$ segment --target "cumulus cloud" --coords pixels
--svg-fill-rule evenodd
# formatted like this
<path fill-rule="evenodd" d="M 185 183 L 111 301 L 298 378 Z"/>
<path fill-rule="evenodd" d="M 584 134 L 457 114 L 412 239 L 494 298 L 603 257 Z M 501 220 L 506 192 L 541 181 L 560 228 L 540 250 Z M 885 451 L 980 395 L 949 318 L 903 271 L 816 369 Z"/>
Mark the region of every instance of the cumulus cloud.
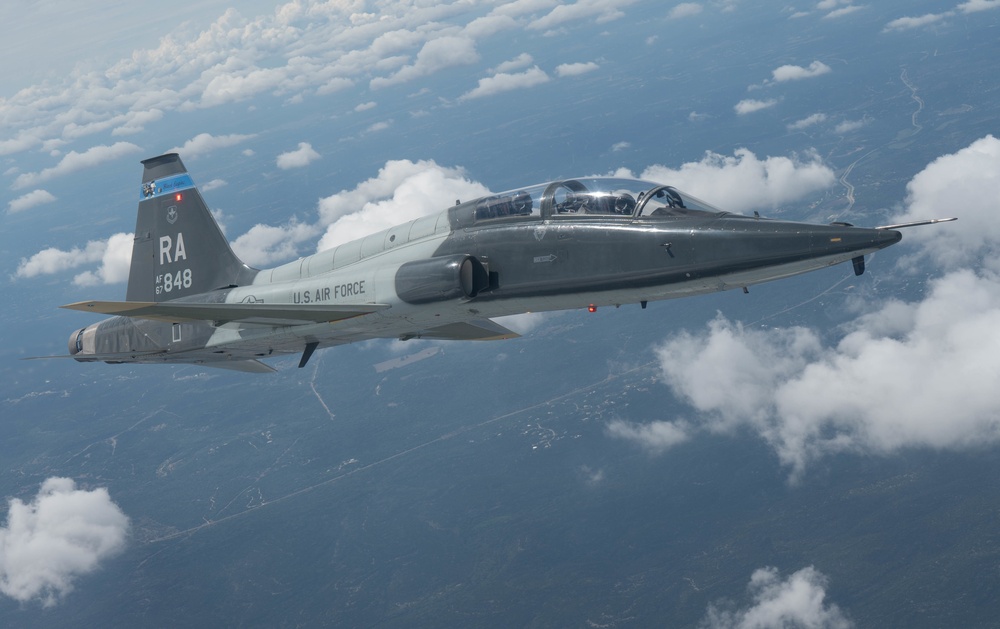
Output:
<path fill-rule="evenodd" d="M 414 63 L 401 68 L 394 74 L 388 77 L 376 77 L 371 80 L 370 87 L 376 89 L 409 81 L 432 74 L 442 69 L 454 66 L 471 64 L 478 61 L 480 57 L 471 38 L 456 36 L 443 36 L 431 40 L 424 44 L 418 54 Z"/>
<path fill-rule="evenodd" d="M 537 66 L 524 72 L 511 74 L 505 73 L 499 73 L 493 76 L 480 79 L 477 87 L 462 95 L 458 100 L 462 101 L 494 95 L 513 90 L 528 88 L 548 82 L 551 78 Z"/>
<path fill-rule="evenodd" d="M 109 284 L 125 282 L 128 278 L 130 267 L 132 248 L 134 239 L 132 233 L 118 233 L 111 236 L 107 241 L 101 256 L 100 265 L 96 270 L 86 271 L 74 277 L 74 281 L 77 285 L 86 286 L 101 284 Z"/>
<path fill-rule="evenodd" d="M 362 183 L 352 190 L 347 190 L 320 200 L 319 211 L 323 221 L 329 225 L 317 248 L 321 251 L 379 230 L 434 212 L 440 211 L 454 204 L 456 199 L 471 199 L 488 194 L 489 190 L 481 184 L 469 180 L 462 169 L 442 167 L 432 161 L 395 160 L 386 163 L 377 176 Z"/>
<path fill-rule="evenodd" d="M 969 0 L 959 5 L 955 8 L 964 13 L 970 13 L 1000 8 L 1000 0 Z"/>
<path fill-rule="evenodd" d="M 182 158 L 195 157 L 210 153 L 215 150 L 239 144 L 256 136 L 253 134 L 234 134 L 217 136 L 207 133 L 201 133 L 186 141 L 183 146 L 173 148 L 166 152 L 171 153 L 179 153 Z"/>
<path fill-rule="evenodd" d="M 825 64 L 817 60 L 812 62 L 808 67 L 804 67 L 795 65 L 784 65 L 777 68 L 772 71 L 772 80 L 775 82 L 782 82 L 816 77 L 831 72 L 831 68 Z"/>
<path fill-rule="evenodd" d="M 615 20 L 625 16 L 620 8 L 633 4 L 637 0 L 578 0 L 571 4 L 560 4 L 554 8 L 547 14 L 529 23 L 527 28 L 534 30 L 548 30 L 568 22 L 595 17 L 597 24 Z"/>
<path fill-rule="evenodd" d="M 799 155 L 760 158 L 746 148 L 740 148 L 730 157 L 708 151 L 699 162 L 686 162 L 676 169 L 661 165 L 648 166 L 641 174 L 641 178 L 669 184 L 729 211 L 741 212 L 757 208 L 774 207 L 797 200 L 807 195 L 832 186 L 836 180 L 833 170 L 824 164 L 818 154 L 812 151 Z M 623 170 L 618 172 L 623 176 L 632 176 L 629 171 Z"/>
<path fill-rule="evenodd" d="M 852 132 L 862 128 L 868 124 L 870 120 L 868 119 L 860 119 L 862 120 L 848 121 L 844 121 L 836 125 L 834 129 L 835 133 L 840 134 L 844 134 Z"/>
<path fill-rule="evenodd" d="M 618 419 L 609 423 L 607 427 L 608 434 L 613 437 L 625 439 L 638 444 L 654 452 L 659 452 L 684 442 L 691 438 L 688 428 L 683 422 L 669 421 L 655 421 L 644 424 L 638 424 Z"/>
<path fill-rule="evenodd" d="M 222 179 L 217 178 L 203 184 L 198 187 L 202 192 L 206 192 L 220 188 L 228 185 L 226 181 Z"/>
<path fill-rule="evenodd" d="M 355 112 L 360 112 L 375 108 L 377 105 L 377 103 L 373 101 L 369 101 L 367 102 L 358 104 L 354 109 Z"/>
<path fill-rule="evenodd" d="M 251 266 L 260 267 L 271 265 L 299 257 L 298 244 L 317 236 L 320 230 L 313 225 L 293 221 L 281 227 L 258 224 L 231 243 L 234 252 L 242 260 Z"/>
<path fill-rule="evenodd" d="M 600 66 L 594 62 L 584 62 L 582 63 L 570 63 L 558 65 L 555 69 L 556 74 L 561 77 L 574 76 L 591 72 L 597 70 Z"/>
<path fill-rule="evenodd" d="M 823 113 L 815 113 L 786 126 L 790 130 L 801 130 L 826 121 L 827 115 Z"/>
<path fill-rule="evenodd" d="M 846 614 L 835 604 L 826 602 L 827 578 L 813 567 L 809 566 L 794 573 L 783 581 L 777 568 L 767 567 L 754 571 L 747 587 L 747 592 L 752 602 L 748 607 L 737 608 L 733 604 L 719 603 L 711 605 L 700 626 L 706 629 L 761 629 L 794 627 L 800 629 L 849 629 L 855 625 Z"/>
<path fill-rule="evenodd" d="M 768 99 L 764 100 L 750 99 L 743 99 L 734 106 L 734 111 L 739 115 L 744 115 L 772 107 L 778 103 L 777 99 Z"/>
<path fill-rule="evenodd" d="M 681 3 L 673 7 L 668 13 L 668 19 L 679 19 L 700 14 L 704 10 L 700 3 L 687 2 L 685 3 Z"/>
<path fill-rule="evenodd" d="M 285 170 L 304 167 L 321 157 L 320 154 L 313 149 L 310 143 L 304 142 L 300 142 L 296 150 L 279 154 L 276 160 L 276 164 L 279 169 Z"/>
<path fill-rule="evenodd" d="M 133 111 L 124 115 L 121 123 L 112 130 L 111 135 L 115 136 L 135 134 L 144 131 L 146 125 L 160 120 L 164 114 L 162 110 L 155 108 L 147 110 Z"/>
<path fill-rule="evenodd" d="M 495 322 L 519 334 L 524 335 L 535 329 L 544 322 L 549 313 L 523 313 L 493 318 Z"/>
<path fill-rule="evenodd" d="M 925 296 L 917 302 L 888 301 L 859 316 L 835 343 L 825 344 L 817 332 L 803 327 L 752 329 L 719 316 L 702 331 L 672 334 L 657 350 L 664 382 L 699 414 L 697 420 L 688 420 L 689 429 L 728 434 L 749 428 L 770 445 L 797 480 L 812 460 L 834 453 L 889 454 L 906 448 L 965 449 L 1000 444 L 1000 399 L 992 393 L 1000 368 L 1000 330 L 1000 266 L 997 262 L 1000 237 L 992 221 L 999 192 L 1000 141 L 988 136 L 961 150 L 933 161 L 908 184 L 907 210 L 897 219 L 916 220 L 939 215 L 950 191 L 958 195 L 959 222 L 907 232 L 907 239 L 921 248 L 918 257 L 934 260 L 946 273 L 928 282 Z"/>
<path fill-rule="evenodd" d="M 683 333 L 672 337 L 657 351 L 665 379 L 674 392 L 701 413 L 702 427 L 712 432 L 730 433 L 738 427 L 749 427 L 770 444 L 796 479 L 811 461 L 826 455 L 841 452 L 884 454 L 915 447 L 962 449 L 1000 442 L 1000 401 L 991 392 L 1000 367 L 1000 356 L 995 350 L 1000 340 L 995 323 L 1000 315 L 1000 282 L 995 275 L 984 276 L 962 269 L 931 282 L 929 295 L 919 303 L 890 302 L 859 320 L 854 330 L 833 346 L 825 347 L 816 332 L 800 327 L 764 330 L 750 329 L 718 317 L 700 334 Z"/>
<path fill-rule="evenodd" d="M 45 606 L 52 606 L 72 590 L 78 578 L 98 569 L 101 562 L 124 549 L 129 520 L 110 498 L 106 488 L 88 490 L 77 489 L 74 481 L 68 478 L 52 477 L 43 482 L 38 493 L 29 504 L 15 498 L 10 500 L 6 526 L 0 529 L 0 592 L 20 602 L 38 600 Z"/>
<path fill-rule="evenodd" d="M 823 19 L 836 19 L 856 12 L 865 8 L 864 6 L 847 4 L 848 5 L 831 11 L 825 15 Z"/>
<path fill-rule="evenodd" d="M 61 176 L 98 165 L 141 150 L 138 146 L 127 142 L 119 142 L 109 146 L 94 146 L 81 153 L 74 151 L 67 153 L 56 166 L 34 173 L 23 173 L 16 178 L 12 188 L 19 189 L 36 184 Z"/>
<path fill-rule="evenodd" d="M 91 285 L 99 283 L 115 283 L 125 281 L 128 277 L 133 239 L 133 234 L 119 233 L 111 236 L 107 239 L 90 241 L 82 248 L 76 247 L 66 251 L 52 247 L 42 250 L 28 258 L 22 258 L 15 274 L 17 278 L 29 278 L 41 275 L 53 274 L 95 263 L 101 263 L 97 269 L 79 274 L 75 278 L 75 282 L 81 285 Z"/>
<path fill-rule="evenodd" d="M 884 27 L 883 32 L 910 30 L 938 22 L 953 14 L 950 12 L 934 14 L 932 13 L 917 17 L 903 17 L 892 20 Z"/>
<path fill-rule="evenodd" d="M 42 189 L 36 189 L 9 202 L 8 207 L 8 213 L 12 214 L 19 212 L 41 205 L 55 201 L 56 197 L 47 191 Z"/>
<path fill-rule="evenodd" d="M 990 263 L 998 256 L 985 254 L 995 251 L 1000 240 L 1000 225 L 997 220 L 997 204 L 1000 199 L 1000 140 L 991 134 L 954 153 L 939 157 L 912 178 L 908 185 L 905 211 L 893 217 L 892 223 L 956 216 L 961 220 L 933 229 L 915 229 L 906 233 L 906 240 L 924 245 L 921 256 L 929 256 L 939 266 L 949 269 L 956 269 L 975 265 L 982 258 L 996 270 L 1000 270 L 1000 264 Z"/>
<path fill-rule="evenodd" d="M 492 73 L 506 73 L 529 66 L 533 63 L 533 59 L 531 55 L 527 53 L 522 53 L 511 60 L 503 62 L 494 68 Z"/>
<path fill-rule="evenodd" d="M 107 245 L 107 241 L 91 241 L 83 248 L 75 248 L 65 251 L 52 247 L 44 249 L 28 258 L 22 258 L 16 272 L 17 277 L 28 278 L 40 275 L 57 273 L 83 265 L 99 261 L 103 255 Z"/>

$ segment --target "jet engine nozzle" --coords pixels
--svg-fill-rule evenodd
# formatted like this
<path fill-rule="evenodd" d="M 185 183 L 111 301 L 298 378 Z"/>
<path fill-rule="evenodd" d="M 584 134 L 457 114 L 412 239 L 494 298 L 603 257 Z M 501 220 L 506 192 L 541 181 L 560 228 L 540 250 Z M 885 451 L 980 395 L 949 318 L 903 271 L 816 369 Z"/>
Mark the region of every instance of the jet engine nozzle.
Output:
<path fill-rule="evenodd" d="M 86 328 L 82 328 L 75 331 L 70 335 L 68 343 L 68 351 L 71 356 L 75 355 L 81 351 L 83 347 L 83 336 Z"/>
<path fill-rule="evenodd" d="M 90 326 L 76 330 L 70 336 L 68 342 L 69 355 L 75 357 L 80 360 L 79 354 L 95 354 L 97 329 L 99 324 L 92 324 Z"/>

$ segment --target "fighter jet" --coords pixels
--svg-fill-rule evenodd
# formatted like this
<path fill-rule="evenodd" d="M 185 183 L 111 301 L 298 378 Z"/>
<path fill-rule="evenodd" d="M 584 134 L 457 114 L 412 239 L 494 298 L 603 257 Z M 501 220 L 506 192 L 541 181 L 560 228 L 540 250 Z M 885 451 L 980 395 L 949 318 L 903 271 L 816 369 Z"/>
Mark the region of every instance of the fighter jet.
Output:
<path fill-rule="evenodd" d="M 305 366 L 316 349 L 377 338 L 476 340 L 510 339 L 519 335 L 491 319 L 512 314 L 635 304 L 746 287 L 850 261 L 856 274 L 864 273 L 864 256 L 900 241 L 898 228 L 935 221 L 861 229 L 842 222 L 820 226 L 723 212 L 668 185 L 632 179 L 592 177 L 554 181 L 468 201 L 272 269 L 252 269 L 234 254 L 177 153 L 144 160 L 126 301 L 83 301 L 62 307 L 113 316 L 71 333 L 68 356 L 80 362 L 193 364 L 251 372 L 275 371 L 260 359 L 300 353 L 299 367 Z"/>

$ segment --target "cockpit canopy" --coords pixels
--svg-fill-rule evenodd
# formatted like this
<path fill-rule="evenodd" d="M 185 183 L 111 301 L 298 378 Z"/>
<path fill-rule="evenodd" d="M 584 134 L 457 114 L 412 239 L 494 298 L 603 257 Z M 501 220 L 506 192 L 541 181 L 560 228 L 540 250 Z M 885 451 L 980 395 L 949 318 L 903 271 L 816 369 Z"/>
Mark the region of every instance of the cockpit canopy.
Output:
<path fill-rule="evenodd" d="M 557 181 L 501 193 L 473 201 L 475 222 L 504 219 L 525 218 L 563 219 L 581 217 L 617 217 L 629 219 L 639 217 L 719 216 L 728 214 L 673 187 L 651 182 L 626 178 L 595 177 Z"/>

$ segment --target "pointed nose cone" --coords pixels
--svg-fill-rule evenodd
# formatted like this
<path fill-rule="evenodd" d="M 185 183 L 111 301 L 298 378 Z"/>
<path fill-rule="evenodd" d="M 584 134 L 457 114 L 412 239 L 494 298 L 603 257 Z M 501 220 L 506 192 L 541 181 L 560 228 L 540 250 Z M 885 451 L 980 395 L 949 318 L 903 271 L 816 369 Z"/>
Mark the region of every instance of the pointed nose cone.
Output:
<path fill-rule="evenodd" d="M 898 231 L 887 229 L 860 228 L 847 225 L 820 225 L 764 220 L 731 224 L 737 228 L 727 242 L 718 249 L 724 271 L 719 274 L 725 287 L 737 287 L 787 277 L 854 260 L 894 244 L 902 238 Z"/>
<path fill-rule="evenodd" d="M 855 253 L 862 255 L 882 249 L 900 241 L 902 236 L 900 232 L 894 230 L 884 229 L 863 228 L 841 225 L 817 226 L 812 245 L 817 250 L 817 255 L 828 255 L 842 253 Z"/>

